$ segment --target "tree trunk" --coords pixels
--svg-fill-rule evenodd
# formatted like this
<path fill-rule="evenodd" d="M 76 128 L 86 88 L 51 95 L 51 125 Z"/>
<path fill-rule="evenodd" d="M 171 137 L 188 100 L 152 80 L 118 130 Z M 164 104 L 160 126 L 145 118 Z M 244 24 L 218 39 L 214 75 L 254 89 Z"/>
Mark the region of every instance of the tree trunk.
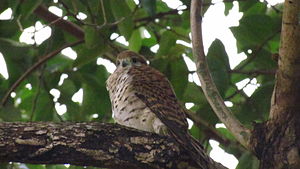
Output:
<path fill-rule="evenodd" d="M 158 135 L 154 133 L 145 132 L 122 126 L 116 124 L 98 123 L 70 123 L 66 122 L 62 123 L 43 122 L 33 123 L 21 123 L 23 122 L 14 123 L 2 122 L 0 125 L 0 162 L 17 162 L 37 164 L 71 164 L 85 166 L 92 166 L 110 168 L 144 168 L 150 169 L 154 168 L 159 169 L 167 168 L 182 169 L 191 168 L 197 169 L 196 163 L 192 161 L 187 152 L 179 146 L 176 143 L 172 138 Z"/>
<path fill-rule="evenodd" d="M 300 28 L 299 24 L 300 4 L 300 0 L 286 0 L 284 6 L 281 39 L 281 45 L 279 54 L 280 56 L 278 62 L 278 70 L 276 74 L 276 82 L 273 94 L 269 121 L 263 124 L 256 125 L 254 129 L 252 140 L 252 145 L 256 154 L 261 161 L 261 169 L 300 169 Z"/>

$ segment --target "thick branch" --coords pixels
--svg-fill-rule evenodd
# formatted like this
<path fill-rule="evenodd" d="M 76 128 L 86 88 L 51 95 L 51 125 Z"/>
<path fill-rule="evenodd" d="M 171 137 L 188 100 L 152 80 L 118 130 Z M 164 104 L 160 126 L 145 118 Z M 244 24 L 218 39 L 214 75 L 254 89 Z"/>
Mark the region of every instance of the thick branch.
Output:
<path fill-rule="evenodd" d="M 85 166 L 92 166 L 110 168 L 159 168 L 180 168 L 184 169 L 190 167 L 194 169 L 196 164 L 193 162 L 186 151 L 177 145 L 175 141 L 170 137 L 162 136 L 152 133 L 140 131 L 115 124 L 101 123 L 55 123 L 49 122 L 27 123 L 20 122 L 14 123 L 5 122 L 0 124 L 0 162 L 17 162 L 39 164 L 69 164 Z"/>
<path fill-rule="evenodd" d="M 280 47 L 278 63 L 278 68 L 276 76 L 276 83 L 273 95 L 272 102 L 271 110 L 270 114 L 271 118 L 282 118 L 279 116 L 286 116 L 286 112 L 292 112 L 299 113 L 300 109 L 299 103 L 300 97 L 300 90 L 299 86 L 300 80 L 300 61 L 299 63 L 300 55 L 300 50 L 299 46 L 300 42 L 300 27 L 299 23 L 300 21 L 299 17 L 300 5 L 300 0 L 286 0 L 284 4 L 284 8 L 282 26 L 281 40 Z"/>
<path fill-rule="evenodd" d="M 192 36 L 193 54 L 196 60 L 197 72 L 198 76 L 199 76 L 204 93 L 214 111 L 218 117 L 226 126 L 232 133 L 239 142 L 243 145 L 248 148 L 249 146 L 250 131 L 246 128 L 235 118 L 230 110 L 225 106 L 224 101 L 221 97 L 211 77 L 204 53 L 202 37 L 202 30 L 201 26 L 202 18 L 200 14 L 202 2 L 201 0 L 192 0 L 191 5 L 191 28 Z"/>

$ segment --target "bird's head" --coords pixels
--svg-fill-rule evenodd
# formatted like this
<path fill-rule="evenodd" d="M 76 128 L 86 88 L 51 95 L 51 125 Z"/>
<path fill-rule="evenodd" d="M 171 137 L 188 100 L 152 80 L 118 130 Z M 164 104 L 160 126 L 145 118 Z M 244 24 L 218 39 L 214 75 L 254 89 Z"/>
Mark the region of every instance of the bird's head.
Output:
<path fill-rule="evenodd" d="M 117 67 L 127 67 L 136 66 L 147 65 L 147 61 L 145 57 L 132 51 L 127 50 L 118 54 L 116 64 Z"/>

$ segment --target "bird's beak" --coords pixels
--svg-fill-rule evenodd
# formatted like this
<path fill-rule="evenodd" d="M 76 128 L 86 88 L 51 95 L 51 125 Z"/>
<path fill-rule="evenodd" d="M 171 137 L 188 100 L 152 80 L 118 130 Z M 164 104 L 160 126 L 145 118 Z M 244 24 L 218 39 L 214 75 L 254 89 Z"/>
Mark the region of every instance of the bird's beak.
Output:
<path fill-rule="evenodd" d="M 122 67 L 126 67 L 126 66 L 130 65 L 130 60 L 128 59 L 123 59 L 121 63 L 122 65 Z"/>

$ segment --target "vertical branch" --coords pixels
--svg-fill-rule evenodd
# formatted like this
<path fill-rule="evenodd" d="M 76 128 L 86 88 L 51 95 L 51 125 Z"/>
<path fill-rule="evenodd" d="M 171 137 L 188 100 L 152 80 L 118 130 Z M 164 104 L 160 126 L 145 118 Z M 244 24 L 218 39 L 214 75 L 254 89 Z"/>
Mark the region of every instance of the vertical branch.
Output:
<path fill-rule="evenodd" d="M 207 62 L 205 57 L 202 36 L 202 29 L 201 25 L 202 20 L 201 13 L 202 0 L 192 0 L 191 5 L 191 28 L 192 36 L 193 54 L 196 60 L 197 73 L 200 79 L 202 88 L 206 97 L 214 111 L 218 117 L 225 125 L 231 132 L 238 141 L 239 142 L 246 147 L 249 148 L 250 131 L 246 128 L 235 118 L 230 110 L 225 106 L 224 101 L 221 97 L 214 83 L 210 74 Z"/>
<path fill-rule="evenodd" d="M 300 0 L 286 0 L 284 4 L 282 27 L 281 39 L 280 46 L 278 64 L 278 68 L 276 76 L 276 81 L 275 88 L 273 93 L 271 109 L 270 116 L 272 118 L 280 118 L 290 112 L 299 112 L 300 110 L 299 102 L 300 98 L 300 89 L 299 85 L 300 81 L 300 46 L 299 48 L 300 40 L 300 18 L 299 20 L 300 12 Z"/>

